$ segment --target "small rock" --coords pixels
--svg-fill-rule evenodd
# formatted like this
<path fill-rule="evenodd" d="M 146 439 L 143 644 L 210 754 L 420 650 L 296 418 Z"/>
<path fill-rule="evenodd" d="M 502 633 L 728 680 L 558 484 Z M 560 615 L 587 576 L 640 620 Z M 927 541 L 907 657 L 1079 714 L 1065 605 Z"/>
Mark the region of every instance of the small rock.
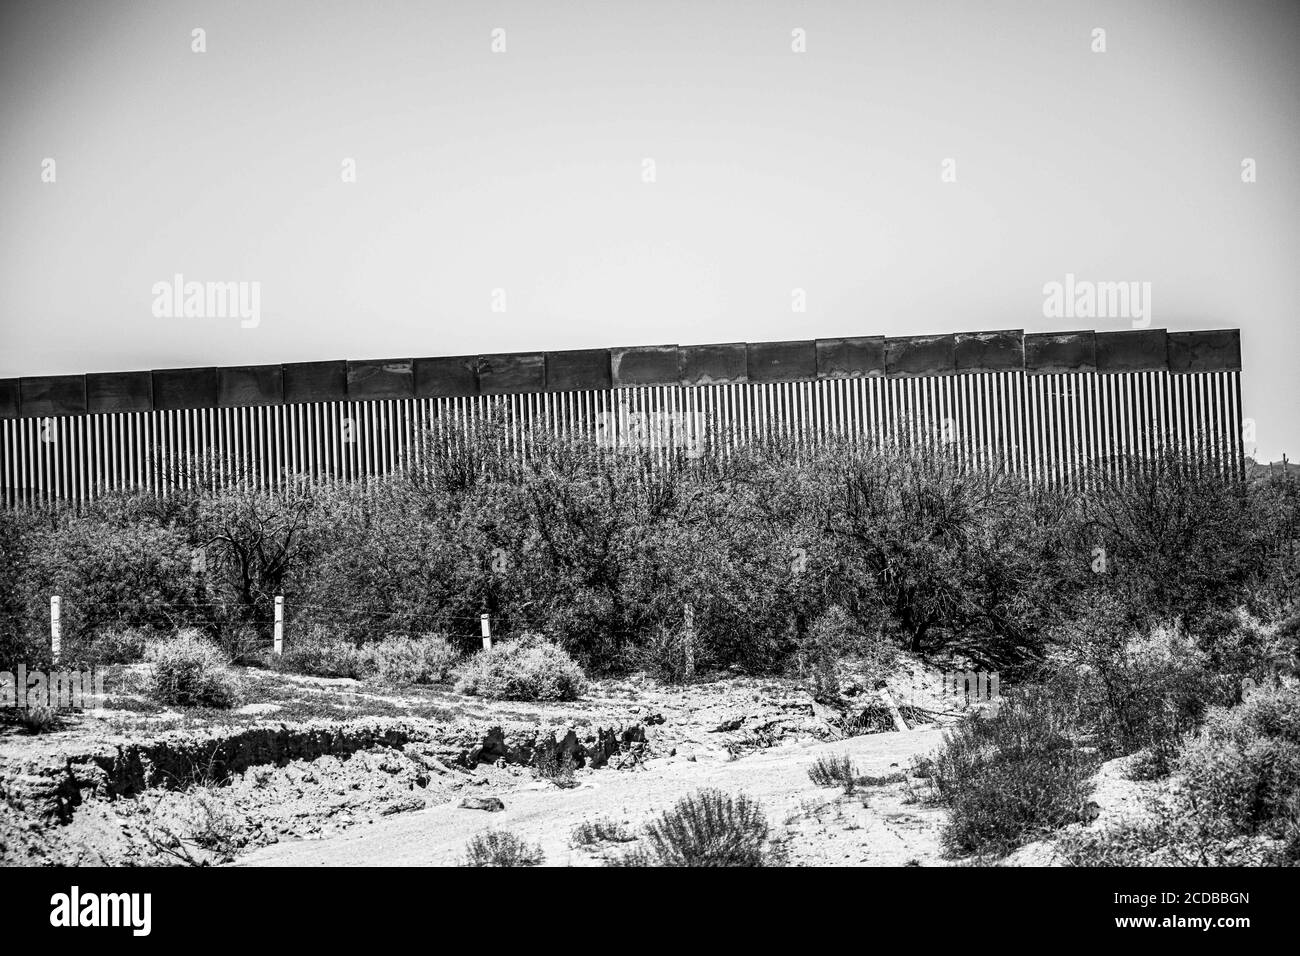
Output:
<path fill-rule="evenodd" d="M 236 713 L 242 715 L 255 715 L 272 713 L 282 710 L 281 705 L 267 702 L 261 703 L 251 703 L 243 706 L 237 709 Z"/>
<path fill-rule="evenodd" d="M 498 798 L 494 797 L 467 797 L 460 802 L 459 807 L 467 809 L 482 810 L 489 812 L 497 812 L 505 810 L 505 804 Z"/>
<path fill-rule="evenodd" d="M 390 815 L 424 809 L 425 801 L 421 798 L 412 798 L 396 800 L 380 808 L 380 815 Z"/>

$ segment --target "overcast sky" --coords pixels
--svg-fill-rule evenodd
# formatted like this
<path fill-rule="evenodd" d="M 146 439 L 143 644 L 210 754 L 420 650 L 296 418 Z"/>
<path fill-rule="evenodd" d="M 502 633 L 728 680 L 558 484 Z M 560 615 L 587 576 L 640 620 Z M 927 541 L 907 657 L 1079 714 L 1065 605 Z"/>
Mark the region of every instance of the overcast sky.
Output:
<path fill-rule="evenodd" d="M 1236 0 L 784 2 L 309 0 L 7 3 L 0 18 L 0 377 L 104 370 L 589 347 L 1024 328 L 1029 331 L 1132 328 L 1132 317 L 1047 318 L 1043 287 L 1072 273 L 1080 280 L 1150 282 L 1151 328 L 1242 328 L 1246 414 L 1257 421 L 1260 460 L 1300 454 L 1300 316 L 1295 289 L 1300 253 L 1300 3 Z M 260 322 L 156 316 L 154 286 L 180 273 L 188 281 L 260 282 Z M 1255 182 L 1242 182 L 1245 159 L 1254 160 Z"/>

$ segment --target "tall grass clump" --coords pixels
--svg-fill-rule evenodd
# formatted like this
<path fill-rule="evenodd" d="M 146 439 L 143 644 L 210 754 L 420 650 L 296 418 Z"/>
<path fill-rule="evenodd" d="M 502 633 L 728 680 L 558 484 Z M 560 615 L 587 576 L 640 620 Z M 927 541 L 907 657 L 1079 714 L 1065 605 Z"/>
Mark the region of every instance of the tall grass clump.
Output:
<path fill-rule="evenodd" d="M 808 770 L 810 780 L 818 787 L 842 787 L 847 795 L 853 793 L 857 782 L 857 775 L 851 759 L 848 754 L 844 754 L 841 758 L 822 756 Z"/>
<path fill-rule="evenodd" d="M 715 789 L 705 789 L 684 797 L 672 808 L 647 825 L 644 836 L 645 846 L 615 861 L 616 865 L 682 867 L 758 867 L 771 864 L 774 858 L 767 846 L 769 827 L 760 804 L 743 794 L 733 797 Z"/>
<path fill-rule="evenodd" d="M 544 861 L 544 854 L 539 845 L 530 844 L 521 838 L 507 831 L 488 831 L 474 837 L 467 846 L 466 855 L 461 865 L 467 867 L 529 867 L 540 866 Z"/>
<path fill-rule="evenodd" d="M 429 634 L 418 637 L 401 636 L 389 638 L 364 648 L 361 655 L 361 669 L 383 684 L 436 684 L 447 680 L 460 656 L 456 648 L 443 635 Z"/>
<path fill-rule="evenodd" d="M 531 701 L 570 701 L 578 699 L 586 690 L 586 681 L 582 671 L 563 649 L 539 636 L 527 634 L 517 639 L 505 641 L 474 655 L 461 669 L 455 687 L 457 692 L 486 698 Z"/>
<path fill-rule="evenodd" d="M 353 642 L 338 636 L 323 627 L 309 626 L 300 633 L 291 634 L 281 656 L 274 659 L 274 666 L 281 671 L 315 677 L 334 678 L 362 678 L 366 671 L 365 655 Z"/>
<path fill-rule="evenodd" d="M 149 658 L 154 666 L 150 693 L 158 702 L 172 706 L 231 708 L 240 698 L 240 685 L 238 679 L 230 669 L 223 653 L 212 643 L 193 630 L 182 630 L 175 638 L 149 647 Z"/>

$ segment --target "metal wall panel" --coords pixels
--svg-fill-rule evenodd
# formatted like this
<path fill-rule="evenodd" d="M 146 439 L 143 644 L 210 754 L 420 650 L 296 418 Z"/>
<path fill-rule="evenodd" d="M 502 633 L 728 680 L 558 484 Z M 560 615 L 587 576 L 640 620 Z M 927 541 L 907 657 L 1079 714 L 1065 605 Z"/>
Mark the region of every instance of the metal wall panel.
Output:
<path fill-rule="evenodd" d="M 220 407 L 233 407 L 283 404 L 284 398 L 283 371 L 280 365 L 223 367 L 219 369 L 219 396 L 218 403 Z"/>
<path fill-rule="evenodd" d="M 169 410 L 211 408 L 218 404 L 218 371 L 216 367 L 202 367 L 198 368 L 153 370 L 152 375 L 152 391 L 155 410 Z"/>
<path fill-rule="evenodd" d="M 650 442 L 662 459 L 707 441 L 724 450 L 755 439 L 781 437 L 807 448 L 832 437 L 879 449 L 902 437 L 954 448 L 965 463 L 1022 473 L 1032 480 L 1070 484 L 1086 481 L 1095 467 L 1118 472 L 1169 446 L 1199 449 L 1239 474 L 1242 454 L 1239 338 L 1236 332 L 1174 333 L 1141 331 L 1023 336 L 1024 368 L 1017 368 L 1016 332 L 885 340 L 878 337 L 753 345 L 612 350 L 604 380 L 605 351 L 350 363 L 304 363 L 236 369 L 157 370 L 152 373 L 97 373 L 84 377 L 84 402 L 78 401 L 79 376 L 0 382 L 0 443 L 3 501 L 14 505 L 86 500 L 106 490 L 136 488 L 167 496 L 172 489 L 215 480 L 222 469 L 249 468 L 226 475 L 260 488 L 279 488 L 299 474 L 318 480 L 363 480 L 418 463 L 423 434 L 436 421 L 444 441 L 464 441 L 495 408 L 503 408 L 512 423 L 503 453 L 518 454 L 541 425 L 615 445 Z M 484 367 L 491 395 L 476 394 Z M 86 414 L 40 414 L 84 407 Z"/>
<path fill-rule="evenodd" d="M 83 414 L 86 410 L 85 378 L 81 375 L 63 375 L 59 376 L 28 377 L 20 379 L 20 409 L 22 417 L 41 417 Z"/>
<path fill-rule="evenodd" d="M 154 410 L 152 373 L 145 371 L 131 372 L 89 373 L 85 376 L 87 411 L 92 414 L 111 412 L 142 412 Z"/>
<path fill-rule="evenodd" d="M 375 360 L 349 361 L 347 365 L 347 396 L 351 400 L 414 398 L 414 382 L 413 359 Z"/>
<path fill-rule="evenodd" d="M 812 340 L 763 343 L 751 343 L 746 346 L 747 379 L 751 382 L 766 383 L 809 381 L 817 377 L 817 358 L 816 343 Z"/>

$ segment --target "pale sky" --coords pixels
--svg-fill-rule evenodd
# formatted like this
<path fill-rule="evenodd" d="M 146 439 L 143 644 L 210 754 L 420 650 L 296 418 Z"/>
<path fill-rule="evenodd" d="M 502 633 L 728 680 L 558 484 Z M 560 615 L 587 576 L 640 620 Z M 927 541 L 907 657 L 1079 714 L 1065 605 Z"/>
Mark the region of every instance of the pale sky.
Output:
<path fill-rule="evenodd" d="M 264 0 L 257 2 L 10 2 L 0 13 L 0 377 L 179 366 L 998 329 L 1128 329 L 1128 318 L 1045 319 L 1043 285 L 1065 279 L 1150 282 L 1153 328 L 1242 328 L 1246 414 L 1257 421 L 1260 460 L 1300 456 L 1300 323 L 1293 286 L 1300 257 L 1300 3 L 1186 0 L 799 2 Z M 180 272 L 187 280 L 260 282 L 262 321 L 155 317 L 152 287 Z M 206 31 L 206 53 L 192 52 L 194 29 Z M 1256 182 L 1241 181 L 1245 158 L 1255 160 Z M 792 311 L 792 290 L 806 294 L 806 312 Z M 343 182 L 344 160 L 355 160 L 356 182 Z M 1094 29 L 1105 29 L 1105 52 L 1094 52 Z M 55 182 L 43 182 L 44 160 L 54 159 Z M 504 30 L 505 52 L 491 50 L 496 29 Z"/>

